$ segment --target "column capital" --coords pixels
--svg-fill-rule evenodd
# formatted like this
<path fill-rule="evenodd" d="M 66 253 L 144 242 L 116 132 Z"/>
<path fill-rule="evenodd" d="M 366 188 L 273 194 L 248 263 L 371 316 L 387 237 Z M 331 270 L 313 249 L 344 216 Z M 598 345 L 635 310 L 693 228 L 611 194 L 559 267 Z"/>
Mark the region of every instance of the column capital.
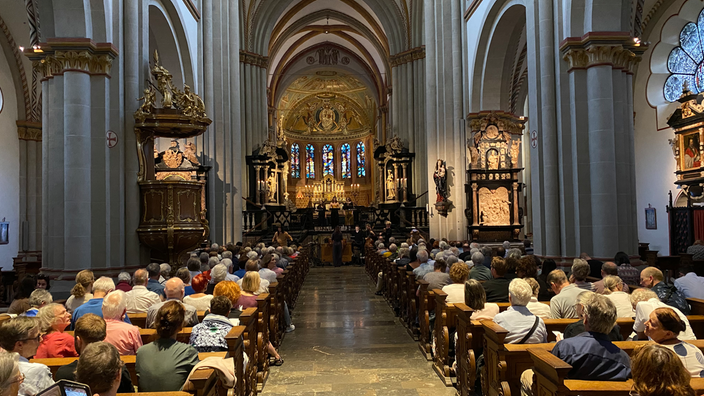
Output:
<path fill-rule="evenodd" d="M 21 140 L 35 141 L 42 142 L 42 122 L 34 122 L 22 120 L 19 120 L 15 122 L 17 126 L 18 138 Z"/>
<path fill-rule="evenodd" d="M 397 54 L 390 57 L 390 63 L 392 68 L 408 63 L 410 63 L 420 59 L 424 59 L 426 55 L 425 52 L 425 46 L 423 45 Z"/>
<path fill-rule="evenodd" d="M 240 62 L 246 64 L 250 64 L 257 67 L 264 68 L 268 68 L 268 57 L 242 50 L 240 50 Z"/>
<path fill-rule="evenodd" d="M 560 51 L 564 60 L 568 62 L 569 66 L 568 72 L 577 69 L 585 69 L 596 66 L 610 66 L 616 69 L 621 69 L 632 75 L 636 66 L 641 61 L 642 55 L 648 48 L 647 43 L 643 43 L 637 38 L 633 37 L 627 32 L 591 32 L 581 37 L 572 37 L 564 39 L 560 46 Z"/>
<path fill-rule="evenodd" d="M 110 43 L 96 43 L 87 38 L 50 38 L 45 42 L 31 48 L 25 48 L 24 53 L 32 62 L 33 68 L 42 73 L 43 79 L 49 79 L 68 71 L 82 72 L 92 75 L 103 75 L 110 77 L 112 62 L 118 55 L 117 49 Z"/>

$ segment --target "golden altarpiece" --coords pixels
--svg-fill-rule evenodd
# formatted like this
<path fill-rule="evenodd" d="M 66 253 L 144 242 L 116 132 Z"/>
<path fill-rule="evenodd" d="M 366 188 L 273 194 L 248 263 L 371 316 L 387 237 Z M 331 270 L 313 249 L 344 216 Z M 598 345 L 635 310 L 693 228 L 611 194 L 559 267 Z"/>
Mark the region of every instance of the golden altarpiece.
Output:
<path fill-rule="evenodd" d="M 186 252 L 198 246 L 209 237 L 209 230 L 204 199 L 205 189 L 204 173 L 208 170 L 199 164 L 193 143 L 187 143 L 182 152 L 177 140 L 195 137 L 203 134 L 212 121 L 205 115 L 205 107 L 201 98 L 190 90 L 187 84 L 182 92 L 172 83 L 172 76 L 159 62 L 158 53 L 155 52 L 151 76 L 154 81 L 143 91 L 142 104 L 134 114 L 139 166 L 138 181 L 140 189 L 140 223 L 137 231 L 140 241 L 152 249 L 151 257 L 175 264 L 183 262 Z M 154 151 L 154 141 L 157 137 L 173 139 L 169 148 L 161 153 Z"/>
<path fill-rule="evenodd" d="M 467 141 L 469 165 L 466 184 L 468 229 L 473 241 L 498 241 L 518 239 L 522 226 L 519 211 L 519 193 L 521 189 L 519 162 L 522 136 L 526 120 L 508 113 L 498 111 L 473 113 L 468 115 L 471 134 Z"/>

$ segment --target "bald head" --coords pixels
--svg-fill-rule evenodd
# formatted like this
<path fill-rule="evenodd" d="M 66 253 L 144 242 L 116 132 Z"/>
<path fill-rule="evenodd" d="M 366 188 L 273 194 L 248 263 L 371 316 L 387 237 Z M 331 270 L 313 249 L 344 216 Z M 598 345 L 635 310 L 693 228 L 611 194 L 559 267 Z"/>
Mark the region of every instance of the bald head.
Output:
<path fill-rule="evenodd" d="M 618 269 L 617 265 L 613 262 L 605 262 L 602 266 L 601 271 L 602 269 L 602 277 L 609 275 L 618 275 Z"/>
<path fill-rule="evenodd" d="M 164 291 L 167 299 L 177 299 L 181 300 L 184 296 L 185 292 L 185 287 L 183 281 L 179 278 L 170 278 L 165 284 Z"/>
<path fill-rule="evenodd" d="M 135 286 L 146 286 L 149 278 L 147 270 L 143 269 L 138 269 L 134 274 L 134 279 L 133 281 Z"/>

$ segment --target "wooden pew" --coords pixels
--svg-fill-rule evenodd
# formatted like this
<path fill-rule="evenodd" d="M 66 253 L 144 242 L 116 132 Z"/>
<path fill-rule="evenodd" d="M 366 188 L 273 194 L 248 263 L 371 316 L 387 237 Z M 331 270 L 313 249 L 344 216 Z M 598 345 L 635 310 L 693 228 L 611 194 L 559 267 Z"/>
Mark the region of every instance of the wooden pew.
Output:
<path fill-rule="evenodd" d="M 481 352 L 483 345 L 483 334 L 482 321 L 475 320 L 471 320 L 471 316 L 474 311 L 466 305 L 462 303 L 457 303 L 455 307 L 457 311 L 457 343 L 455 347 L 456 355 L 455 360 L 457 363 L 457 387 L 461 396 L 467 396 L 475 394 L 476 368 L 476 359 Z"/>
<path fill-rule="evenodd" d="M 245 329 L 243 336 L 243 347 L 245 352 L 249 358 L 249 363 L 245 369 L 244 373 L 245 387 L 245 395 L 256 395 L 258 384 L 257 378 L 258 366 L 258 350 L 257 346 L 259 335 L 257 328 L 257 308 L 247 308 L 239 315 L 240 323 Z"/>
<path fill-rule="evenodd" d="M 434 291 L 428 289 L 428 282 L 420 279 L 418 282 L 420 288 L 419 297 L 419 347 L 427 361 L 432 361 L 432 331 L 430 327 L 430 314 L 435 311 L 435 295 Z"/>
<path fill-rule="evenodd" d="M 252 357 L 248 355 L 250 363 L 245 368 L 244 363 L 243 354 L 247 352 L 247 348 L 250 345 L 245 346 L 245 326 L 234 326 L 226 336 L 226 340 L 228 347 L 228 357 L 234 358 L 235 362 L 236 382 L 234 396 L 247 396 L 256 394 L 256 383 L 252 384 L 247 384 L 247 378 L 246 373 L 248 367 L 253 365 L 252 361 Z"/>
<path fill-rule="evenodd" d="M 132 324 L 143 329 L 146 328 L 146 321 L 147 313 L 129 313 L 127 314 Z M 199 323 L 202 322 L 205 315 L 205 311 L 197 311 L 198 319 Z"/>
<path fill-rule="evenodd" d="M 269 340 L 275 348 L 279 348 L 280 344 L 280 334 L 279 317 L 282 307 L 280 307 L 280 294 L 278 286 L 279 286 L 278 282 L 274 282 L 269 285 L 270 304 L 269 311 Z"/>
<path fill-rule="evenodd" d="M 452 363 L 449 353 L 450 349 L 450 339 L 452 331 L 456 328 L 456 322 L 457 310 L 454 304 L 446 303 L 447 294 L 440 289 L 434 289 L 436 306 L 436 314 L 434 326 L 435 352 L 433 368 L 446 386 L 452 386 L 452 382 L 450 370 Z"/>
<path fill-rule="evenodd" d="M 704 300 L 702 299 L 691 298 L 687 298 L 687 302 L 689 303 L 691 310 L 690 314 L 693 315 L 704 315 Z"/>
<path fill-rule="evenodd" d="M 257 346 L 258 353 L 257 372 L 257 390 L 261 391 L 265 384 L 269 374 L 269 362 L 267 350 L 269 339 L 269 317 L 270 295 L 265 293 L 257 296 L 257 327 L 258 331 Z"/>
<path fill-rule="evenodd" d="M 416 292 L 418 289 L 419 285 L 416 281 L 415 276 L 412 271 L 406 271 L 404 270 L 406 279 L 407 307 L 406 306 L 407 314 L 405 324 L 410 336 L 417 342 L 419 339 L 419 328 L 417 324 L 419 304 L 419 297 Z"/>
<path fill-rule="evenodd" d="M 181 391 L 172 391 L 170 392 L 148 392 L 126 393 L 117 393 L 116 396 L 191 396 L 192 394 L 187 392 Z"/>
<path fill-rule="evenodd" d="M 544 396 L 592 395 L 627 396 L 631 393 L 633 384 L 632 380 L 624 381 L 591 381 L 566 379 L 568 373 L 573 367 L 555 356 L 548 350 L 537 348 L 528 348 L 534 367 L 535 374 L 533 388 L 534 394 Z M 690 385 L 694 388 L 696 395 L 704 394 L 704 378 L 691 378 Z"/>

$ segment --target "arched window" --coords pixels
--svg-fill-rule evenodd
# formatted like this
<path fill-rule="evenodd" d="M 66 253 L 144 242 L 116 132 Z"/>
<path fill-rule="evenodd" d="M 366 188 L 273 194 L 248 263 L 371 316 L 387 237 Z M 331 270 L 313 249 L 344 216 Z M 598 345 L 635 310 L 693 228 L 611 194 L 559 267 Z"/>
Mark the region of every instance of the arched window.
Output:
<path fill-rule="evenodd" d="M 291 167 L 291 178 L 300 178 L 300 157 L 299 146 L 296 142 L 291 145 L 291 161 L 290 159 Z"/>
<path fill-rule="evenodd" d="M 331 144 L 327 144 L 322 148 L 323 164 L 323 177 L 329 175 L 334 176 L 334 150 Z"/>
<path fill-rule="evenodd" d="M 667 101 L 674 102 L 679 98 L 682 92 L 684 83 L 687 83 L 689 90 L 695 93 L 699 93 L 704 91 L 704 55 L 703 51 L 704 45 L 704 10 L 699 14 L 697 23 L 690 22 L 681 30 L 679 38 L 680 45 L 672 50 L 668 58 L 668 69 L 671 74 L 667 79 L 664 86 L 664 95 Z"/>
<path fill-rule="evenodd" d="M 306 147 L 306 178 L 311 179 L 315 179 L 315 161 L 314 163 L 315 155 L 315 150 L 312 144 L 308 144 Z"/>
<path fill-rule="evenodd" d="M 341 168 L 342 178 L 351 178 L 351 160 L 350 153 L 351 149 L 349 144 L 347 142 L 341 146 Z"/>
<path fill-rule="evenodd" d="M 366 177 L 365 162 L 365 145 L 363 142 L 359 142 L 356 147 L 357 155 L 357 177 Z"/>

